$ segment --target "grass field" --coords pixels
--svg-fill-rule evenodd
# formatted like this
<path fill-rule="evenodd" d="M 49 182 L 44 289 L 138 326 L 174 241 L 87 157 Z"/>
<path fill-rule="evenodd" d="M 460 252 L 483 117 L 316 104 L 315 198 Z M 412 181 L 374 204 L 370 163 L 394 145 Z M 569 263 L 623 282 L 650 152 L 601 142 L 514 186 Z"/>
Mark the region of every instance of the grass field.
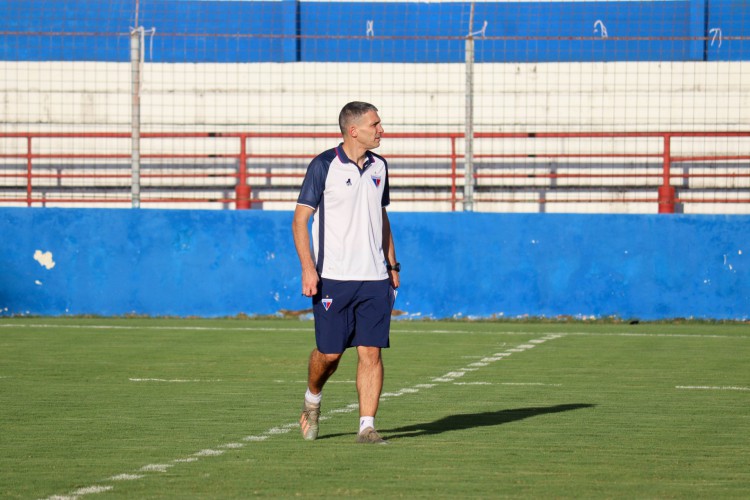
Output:
<path fill-rule="evenodd" d="M 391 443 L 387 446 L 356 445 L 355 352 L 349 352 L 324 392 L 322 432 L 317 442 L 303 442 L 296 424 L 305 387 L 306 359 L 313 343 L 311 322 L 284 320 L 25 319 L 0 319 L 0 495 L 4 498 L 230 498 L 265 497 L 596 498 L 750 498 L 750 329 L 749 325 L 441 322 L 396 322 L 392 332 L 392 348 L 385 351 L 386 383 L 376 426 Z"/>

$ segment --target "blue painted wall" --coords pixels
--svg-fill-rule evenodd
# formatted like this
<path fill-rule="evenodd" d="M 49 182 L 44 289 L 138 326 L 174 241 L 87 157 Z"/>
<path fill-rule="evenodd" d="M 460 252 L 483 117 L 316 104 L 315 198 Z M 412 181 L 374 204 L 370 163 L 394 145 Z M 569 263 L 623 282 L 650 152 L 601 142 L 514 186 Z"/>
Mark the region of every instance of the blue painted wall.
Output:
<path fill-rule="evenodd" d="M 690 60 L 692 41 L 683 39 L 690 33 L 689 1 L 600 2 L 496 2 L 475 4 L 473 32 L 479 30 L 487 20 L 486 39 L 476 36 L 475 57 L 477 62 L 515 62 L 649 60 Z M 468 3 L 360 3 L 346 4 L 319 2 L 301 4 L 301 24 L 304 35 L 321 36 L 320 40 L 302 42 L 302 59 L 308 61 L 338 61 L 348 57 L 353 61 L 389 62 L 463 62 L 465 58 L 465 37 L 469 31 L 470 8 Z M 374 34 L 385 39 L 343 41 L 322 37 L 332 33 L 353 37 L 365 35 L 366 20 L 372 20 Z M 610 39 L 590 40 L 602 34 L 593 28 L 597 20 L 602 21 Z M 616 37 L 655 38 L 651 40 L 622 41 Z M 684 38 L 676 41 L 667 41 L 663 38 Z M 491 37 L 509 37 L 505 39 L 495 39 Z M 438 38 L 429 41 L 423 37 Z"/>
<path fill-rule="evenodd" d="M 750 216 L 486 214 L 476 213 L 394 213 L 390 214 L 403 267 L 403 284 L 395 306 L 407 318 L 554 316 L 563 315 L 651 319 L 685 317 L 724 319 L 749 319 L 750 310 Z M 130 314 L 190 316 L 263 315 L 309 308 L 309 301 L 300 295 L 299 267 L 291 236 L 291 213 L 260 211 L 194 211 L 2 208 L 0 214 L 0 315 Z M 54 265 L 49 270 L 33 257 L 37 253 L 51 252 Z"/>
<path fill-rule="evenodd" d="M 146 60 L 157 62 L 279 62 L 304 61 L 367 62 L 458 62 L 464 61 L 464 38 L 469 31 L 469 2 L 348 2 L 140 0 L 138 24 L 147 29 L 156 28 L 155 36 L 147 38 Z M 743 0 L 652 0 L 617 2 L 602 0 L 587 2 L 476 2 L 473 31 L 479 30 L 487 20 L 486 39 L 476 39 L 476 61 L 480 62 L 750 60 L 750 42 L 736 38 L 750 36 L 750 4 Z M 128 34 L 135 23 L 135 0 L 0 0 L 0 19 L 4 19 L 0 43 L 0 60 L 54 60 L 129 61 Z M 609 38 L 580 40 L 603 35 L 603 30 L 594 23 L 601 20 Z M 374 38 L 367 38 L 367 21 L 372 21 Z M 711 30 L 721 29 L 721 44 Z"/>

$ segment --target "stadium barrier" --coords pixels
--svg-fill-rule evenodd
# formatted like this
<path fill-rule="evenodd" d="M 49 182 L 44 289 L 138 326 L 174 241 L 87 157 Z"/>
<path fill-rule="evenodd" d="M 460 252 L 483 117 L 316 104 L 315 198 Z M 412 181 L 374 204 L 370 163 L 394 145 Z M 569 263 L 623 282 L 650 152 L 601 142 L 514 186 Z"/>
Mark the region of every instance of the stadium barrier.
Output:
<path fill-rule="evenodd" d="M 495 133 L 479 132 L 474 135 L 474 206 L 476 211 L 673 213 L 678 212 L 750 213 L 750 132 L 655 132 Z M 325 150 L 341 138 L 336 133 L 227 132 L 141 133 L 140 203 L 157 208 L 293 208 L 297 192 L 312 152 Z M 99 206 L 122 207 L 130 205 L 134 179 L 131 168 L 130 133 L 66 133 L 14 132 L 0 134 L 0 204 L 34 206 Z M 465 185 L 463 132 L 439 133 L 386 133 L 387 145 L 382 152 L 391 162 L 391 185 L 394 210 L 461 211 Z"/>
<path fill-rule="evenodd" d="M 393 313 L 399 318 L 514 318 L 527 316 L 554 317 L 648 319 L 692 318 L 750 320 L 750 253 L 747 237 L 750 232 L 750 216 L 671 215 L 419 213 L 391 213 L 398 257 L 403 266 L 402 284 Z M 291 236 L 291 211 L 159 210 L 0 208 L 0 260 L 3 264 L 3 278 L 0 282 L 0 316 L 61 315 L 235 316 L 243 314 L 310 317 L 310 300 L 301 296 L 299 264 Z"/>

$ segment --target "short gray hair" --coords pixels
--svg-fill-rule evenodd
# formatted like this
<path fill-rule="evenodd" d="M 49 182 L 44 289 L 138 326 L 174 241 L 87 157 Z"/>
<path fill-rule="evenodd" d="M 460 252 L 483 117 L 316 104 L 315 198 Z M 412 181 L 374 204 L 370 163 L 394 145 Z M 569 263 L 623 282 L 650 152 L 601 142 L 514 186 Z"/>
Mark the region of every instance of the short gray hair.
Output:
<path fill-rule="evenodd" d="M 377 112 L 378 110 L 374 105 L 364 102 L 358 101 L 354 101 L 346 104 L 341 110 L 339 116 L 339 126 L 342 134 L 346 135 L 346 131 L 349 125 L 365 114 L 371 111 Z"/>

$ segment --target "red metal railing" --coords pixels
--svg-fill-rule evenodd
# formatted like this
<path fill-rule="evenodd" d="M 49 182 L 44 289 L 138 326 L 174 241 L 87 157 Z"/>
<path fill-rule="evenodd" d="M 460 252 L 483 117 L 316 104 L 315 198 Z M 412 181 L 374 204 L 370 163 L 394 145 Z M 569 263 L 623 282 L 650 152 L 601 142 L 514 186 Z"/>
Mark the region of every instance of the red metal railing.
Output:
<path fill-rule="evenodd" d="M 527 152 L 475 154 L 476 168 L 474 174 L 475 181 L 483 179 L 520 179 L 529 177 L 528 173 L 508 171 L 498 172 L 482 168 L 482 161 L 539 158 L 554 160 L 578 159 L 588 161 L 604 158 L 634 160 L 660 159 L 661 172 L 657 179 L 658 187 L 654 196 L 627 200 L 632 202 L 657 203 L 659 213 L 674 213 L 676 204 L 685 202 L 750 203 L 750 191 L 743 197 L 681 200 L 677 195 L 673 181 L 690 177 L 721 177 L 750 178 L 750 169 L 726 173 L 674 173 L 671 168 L 675 163 L 745 161 L 750 160 L 750 154 L 728 154 L 681 156 L 672 156 L 672 140 L 676 138 L 750 138 L 750 132 L 592 132 L 570 133 L 545 132 L 541 133 L 475 133 L 474 141 L 506 141 L 512 139 L 627 139 L 640 138 L 661 139 L 661 152 L 593 153 L 539 153 Z M 230 159 L 239 165 L 235 173 L 224 173 L 220 176 L 235 178 L 234 197 L 214 198 L 208 201 L 235 204 L 236 209 L 249 209 L 253 204 L 288 200 L 252 198 L 252 179 L 292 177 L 301 179 L 307 162 L 314 154 L 274 153 L 250 153 L 248 143 L 260 139 L 341 139 L 337 133 L 219 132 L 215 133 L 141 133 L 141 140 L 230 138 L 238 141 L 237 153 L 155 153 L 141 154 L 141 160 Z M 38 153 L 34 151 L 34 142 L 43 139 L 130 139 L 130 133 L 50 133 L 22 132 L 18 133 L 0 133 L 0 139 L 25 139 L 25 152 L 0 153 L 0 159 L 17 159 L 26 163 L 25 172 L 0 167 L 0 178 L 25 178 L 25 196 L 0 197 L 0 203 L 25 203 L 28 207 L 38 203 L 128 203 L 130 199 L 125 191 L 113 197 L 97 196 L 82 198 L 61 196 L 51 197 L 36 196 L 33 180 L 47 178 L 70 179 L 80 178 L 99 179 L 130 179 L 130 173 L 108 173 L 94 170 L 90 173 L 39 173 L 34 170 L 41 160 L 112 160 L 123 161 L 123 169 L 128 166 L 124 160 L 130 160 L 130 153 Z M 464 159 L 457 148 L 457 140 L 463 140 L 464 133 L 387 133 L 386 138 L 415 140 L 426 139 L 449 141 L 449 153 L 388 153 L 389 160 L 429 160 L 448 163 L 449 167 L 439 170 L 404 172 L 395 167 L 391 172 L 392 184 L 425 178 L 446 180 L 449 186 L 445 195 L 398 198 L 403 201 L 449 202 L 453 211 L 462 200 L 458 187 L 464 176 L 459 177 L 458 164 Z M 280 159 L 300 160 L 301 171 L 292 173 L 267 172 L 263 173 L 249 171 L 248 162 L 254 160 L 276 160 Z M 574 173 L 534 173 L 535 178 L 565 179 L 577 178 L 588 179 L 626 177 L 624 173 L 595 173 L 582 171 Z M 154 173 L 143 169 L 140 177 L 168 179 L 216 177 L 215 173 L 182 173 L 176 170 Z M 193 197 L 159 196 L 142 198 L 142 203 L 191 203 L 206 201 Z M 510 197 L 493 197 L 491 193 L 483 198 L 483 202 L 517 202 Z M 655 178 L 654 173 L 632 172 L 627 178 Z M 608 200 L 567 197 L 564 202 L 595 201 L 600 204 Z M 51 166 L 46 162 L 43 167 L 47 169 Z"/>

